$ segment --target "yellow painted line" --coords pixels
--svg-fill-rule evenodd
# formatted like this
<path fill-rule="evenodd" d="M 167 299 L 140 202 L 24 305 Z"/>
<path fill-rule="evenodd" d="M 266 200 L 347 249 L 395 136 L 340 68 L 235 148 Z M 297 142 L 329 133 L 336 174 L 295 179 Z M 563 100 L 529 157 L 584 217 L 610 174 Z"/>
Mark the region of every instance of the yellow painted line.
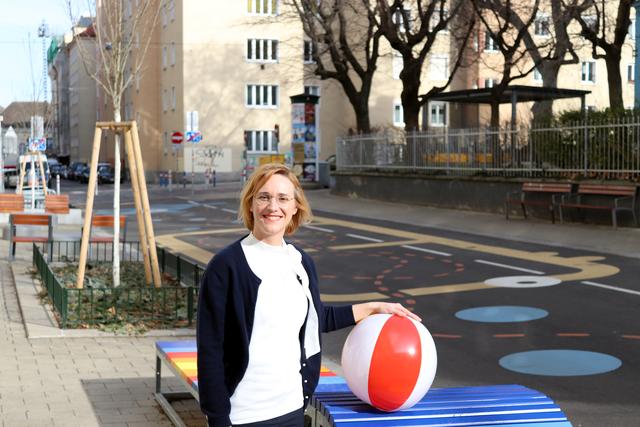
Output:
<path fill-rule="evenodd" d="M 232 228 L 228 229 L 221 229 L 207 230 L 187 232 L 179 233 L 169 234 L 169 236 L 180 237 L 200 235 L 222 234 L 226 234 L 238 232 L 244 232 L 248 234 L 248 230 L 245 228 Z"/>
<path fill-rule="evenodd" d="M 399 290 L 402 292 L 412 296 L 420 296 L 450 293 L 495 288 L 480 282 L 473 283 L 437 286 L 413 288 Z"/>
<path fill-rule="evenodd" d="M 214 254 L 194 245 L 175 238 L 173 235 L 164 235 L 162 236 L 156 236 L 157 243 L 175 252 L 181 253 L 205 265 L 210 261 Z"/>
<path fill-rule="evenodd" d="M 330 246 L 328 249 L 336 251 L 345 250 L 353 250 L 368 249 L 388 247 L 395 246 L 412 245 L 424 243 L 429 243 L 429 239 L 424 239 L 420 240 L 408 240 L 394 241 L 384 242 L 366 243 L 347 245 Z"/>
<path fill-rule="evenodd" d="M 323 302 L 347 302 L 370 301 L 381 300 L 391 298 L 388 296 L 380 293 L 374 292 L 369 293 L 361 293 L 339 294 L 321 294 L 321 298 Z"/>

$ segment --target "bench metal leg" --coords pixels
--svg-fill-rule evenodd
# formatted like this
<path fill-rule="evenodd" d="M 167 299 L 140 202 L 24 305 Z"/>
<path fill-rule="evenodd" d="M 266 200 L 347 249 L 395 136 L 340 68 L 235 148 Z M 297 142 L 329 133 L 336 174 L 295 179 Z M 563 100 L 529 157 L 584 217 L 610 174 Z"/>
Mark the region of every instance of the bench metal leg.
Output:
<path fill-rule="evenodd" d="M 171 404 L 172 401 L 180 400 L 193 399 L 193 396 L 187 392 L 162 392 L 161 366 L 162 362 L 160 358 L 156 356 L 156 370 L 155 374 L 156 380 L 154 398 L 160 405 L 162 409 L 175 427 L 186 427 L 186 424 L 182 420 Z"/>
<path fill-rule="evenodd" d="M 524 203 L 521 203 L 521 206 L 524 218 L 527 219 L 527 212 L 526 207 Z"/>
<path fill-rule="evenodd" d="M 616 216 L 617 211 L 614 209 L 613 208 L 611 212 L 612 214 L 612 221 L 613 227 L 617 229 L 617 214 Z"/>

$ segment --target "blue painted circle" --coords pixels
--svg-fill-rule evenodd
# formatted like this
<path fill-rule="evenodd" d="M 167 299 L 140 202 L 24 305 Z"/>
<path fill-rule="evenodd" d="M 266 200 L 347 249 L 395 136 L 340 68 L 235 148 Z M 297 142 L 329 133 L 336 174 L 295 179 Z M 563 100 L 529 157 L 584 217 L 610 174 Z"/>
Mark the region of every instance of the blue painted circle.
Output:
<path fill-rule="evenodd" d="M 523 306 L 487 306 L 467 309 L 459 311 L 454 315 L 459 319 L 477 322 L 497 323 L 518 322 L 522 322 L 534 320 L 546 317 L 549 313 L 542 309 Z"/>
<path fill-rule="evenodd" d="M 520 373 L 526 374 L 548 376 L 581 376 L 601 374 L 612 371 L 620 367 L 622 363 L 620 359 L 606 354 L 588 351 L 572 350 L 538 350 L 515 353 L 502 357 L 499 361 L 500 366 L 506 369 Z"/>

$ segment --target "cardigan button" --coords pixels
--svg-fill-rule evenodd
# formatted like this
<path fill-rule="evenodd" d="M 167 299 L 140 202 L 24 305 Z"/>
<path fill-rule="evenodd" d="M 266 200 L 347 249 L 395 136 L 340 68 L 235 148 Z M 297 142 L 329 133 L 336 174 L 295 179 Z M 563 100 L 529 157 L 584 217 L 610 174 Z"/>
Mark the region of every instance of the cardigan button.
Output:
<path fill-rule="evenodd" d="M 302 366 L 305 367 L 306 367 L 306 363 L 302 363 Z"/>
<path fill-rule="evenodd" d="M 307 381 L 305 378 L 304 383 L 308 383 L 308 379 Z"/>

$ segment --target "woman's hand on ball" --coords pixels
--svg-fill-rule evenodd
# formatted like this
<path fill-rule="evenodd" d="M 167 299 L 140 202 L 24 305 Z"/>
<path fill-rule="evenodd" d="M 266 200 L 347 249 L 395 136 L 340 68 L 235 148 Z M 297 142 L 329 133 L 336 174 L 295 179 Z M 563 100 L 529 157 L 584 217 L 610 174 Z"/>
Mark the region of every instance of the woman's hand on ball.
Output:
<path fill-rule="evenodd" d="M 416 321 L 421 322 L 421 318 L 409 310 L 399 303 L 373 302 L 357 304 L 352 306 L 355 321 L 358 322 L 371 315 L 376 314 L 391 314 L 403 317 L 408 317 Z"/>

